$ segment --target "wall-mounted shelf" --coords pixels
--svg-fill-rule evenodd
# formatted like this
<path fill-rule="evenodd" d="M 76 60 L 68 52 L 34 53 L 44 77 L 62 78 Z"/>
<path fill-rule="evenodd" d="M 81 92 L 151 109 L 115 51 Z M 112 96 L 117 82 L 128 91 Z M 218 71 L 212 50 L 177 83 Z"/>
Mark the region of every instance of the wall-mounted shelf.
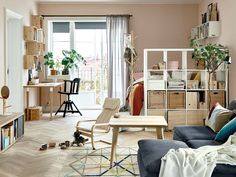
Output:
<path fill-rule="evenodd" d="M 196 27 L 192 29 L 191 34 L 191 39 L 198 40 L 199 40 L 215 37 L 219 37 L 220 35 L 220 22 L 218 21 L 209 21 Z"/>
<path fill-rule="evenodd" d="M 24 36 L 26 52 L 24 58 L 24 69 L 34 69 L 34 68 L 36 64 L 39 60 L 37 59 L 42 59 L 44 54 L 45 48 L 45 40 L 43 26 L 43 17 L 39 15 L 32 15 L 31 18 L 31 26 L 25 26 L 24 29 Z"/>

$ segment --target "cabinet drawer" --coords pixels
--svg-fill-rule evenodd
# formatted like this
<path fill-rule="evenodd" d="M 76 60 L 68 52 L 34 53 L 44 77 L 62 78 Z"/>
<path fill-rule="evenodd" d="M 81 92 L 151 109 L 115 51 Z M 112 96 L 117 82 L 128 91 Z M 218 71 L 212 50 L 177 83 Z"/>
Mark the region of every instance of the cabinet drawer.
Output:
<path fill-rule="evenodd" d="M 185 92 L 181 92 L 169 91 L 167 95 L 168 97 L 168 109 L 185 109 Z"/>
<path fill-rule="evenodd" d="M 165 95 L 166 95 L 165 91 L 148 91 L 148 109 L 164 109 L 166 104 L 164 103 L 166 102 Z"/>
<path fill-rule="evenodd" d="M 186 112 L 184 111 L 168 111 L 168 129 L 171 130 L 177 125 L 186 125 Z"/>

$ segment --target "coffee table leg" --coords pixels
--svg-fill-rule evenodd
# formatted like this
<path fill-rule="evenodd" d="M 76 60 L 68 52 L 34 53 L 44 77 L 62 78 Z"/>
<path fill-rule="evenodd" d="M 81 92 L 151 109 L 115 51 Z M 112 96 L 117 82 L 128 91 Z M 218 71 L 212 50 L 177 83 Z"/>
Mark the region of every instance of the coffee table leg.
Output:
<path fill-rule="evenodd" d="M 115 156 L 117 143 L 118 135 L 119 128 L 117 127 L 113 127 L 113 132 L 112 141 L 112 145 L 110 159 L 110 169 L 113 165 L 114 158 Z"/>
<path fill-rule="evenodd" d="M 163 128 L 159 127 L 157 129 L 156 127 L 157 139 L 164 139 L 164 137 Z"/>

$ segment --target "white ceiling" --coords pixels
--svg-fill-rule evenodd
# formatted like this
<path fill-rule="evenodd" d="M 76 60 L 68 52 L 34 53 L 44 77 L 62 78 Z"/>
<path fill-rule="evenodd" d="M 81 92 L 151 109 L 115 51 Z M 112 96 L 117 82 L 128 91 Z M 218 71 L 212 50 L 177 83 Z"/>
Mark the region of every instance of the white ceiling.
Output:
<path fill-rule="evenodd" d="M 63 3 L 101 3 L 101 4 L 105 3 L 128 4 L 197 4 L 202 0 L 35 0 L 36 2 L 43 3 L 58 3 L 56 2 Z"/>

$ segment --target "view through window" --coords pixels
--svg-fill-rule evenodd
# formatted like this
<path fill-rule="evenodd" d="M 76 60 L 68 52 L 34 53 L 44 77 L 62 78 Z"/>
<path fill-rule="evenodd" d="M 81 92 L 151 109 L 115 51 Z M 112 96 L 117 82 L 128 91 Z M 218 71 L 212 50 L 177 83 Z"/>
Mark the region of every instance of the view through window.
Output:
<path fill-rule="evenodd" d="M 55 61 L 60 63 L 63 57 L 62 50 L 67 50 L 74 49 L 80 54 L 84 57 L 87 62 L 87 65 L 79 64 L 78 70 L 71 72 L 69 78 L 72 79 L 76 77 L 82 78 L 81 79 L 79 95 L 72 98 L 79 108 L 86 108 L 91 109 L 96 108 L 100 108 L 104 100 L 108 96 L 107 71 L 107 61 L 106 28 L 106 24 L 105 19 L 101 20 L 93 19 L 88 21 L 84 20 L 68 21 L 69 20 L 61 21 L 48 21 L 48 51 L 53 52 Z"/>

